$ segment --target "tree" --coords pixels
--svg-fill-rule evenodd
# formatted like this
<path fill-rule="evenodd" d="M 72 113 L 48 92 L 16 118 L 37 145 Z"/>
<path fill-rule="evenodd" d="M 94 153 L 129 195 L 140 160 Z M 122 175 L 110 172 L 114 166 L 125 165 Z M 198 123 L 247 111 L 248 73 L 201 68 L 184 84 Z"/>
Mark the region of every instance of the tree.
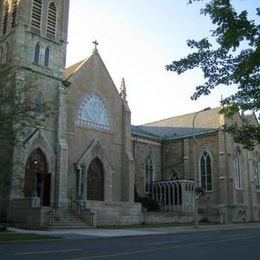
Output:
<path fill-rule="evenodd" d="M 260 25 L 257 25 L 254 20 L 249 20 L 247 10 L 240 12 L 236 11 L 230 0 L 211 0 L 205 2 L 204 6 L 201 10 L 201 14 L 209 16 L 213 25 L 215 26 L 210 36 L 214 43 L 213 45 L 208 38 L 204 38 L 198 41 L 188 39 L 187 44 L 194 52 L 177 61 L 173 61 L 171 64 L 166 66 L 167 70 L 176 72 L 180 74 L 188 70 L 196 68 L 200 68 L 204 75 L 205 80 L 204 84 L 197 86 L 195 92 L 191 98 L 196 101 L 201 95 L 209 95 L 213 89 L 221 85 L 231 86 L 233 85 L 237 86 L 237 92 L 221 101 L 223 106 L 221 113 L 227 117 L 231 117 L 236 113 L 240 111 L 250 111 L 259 112 L 260 108 Z M 260 144 L 260 124 L 252 125 L 245 123 L 242 127 L 235 124 L 223 126 L 224 130 L 232 134 L 234 141 L 242 143 L 244 147 L 251 150 L 257 143 Z M 260 8 L 256 8 L 256 15 L 260 17 Z M 197 1 L 205 1 L 203 0 L 189 0 L 190 4 Z"/>
<path fill-rule="evenodd" d="M 6 203 L 6 198 L 8 195 L 11 183 L 13 163 L 19 164 L 21 162 L 13 162 L 13 156 L 14 146 L 23 146 L 23 139 L 27 137 L 29 133 L 41 125 L 51 112 L 49 106 L 38 94 L 37 89 L 33 83 L 38 80 L 32 76 L 32 73 L 28 73 L 27 78 L 22 78 L 25 76 L 19 73 L 19 67 L 8 68 L 6 71 L 2 67 L 0 74 L 0 203 Z M 0 213 L 0 220 L 1 218 L 1 211 Z"/>
<path fill-rule="evenodd" d="M 38 126 L 46 119 L 50 111 L 49 107 L 48 107 L 46 102 L 42 96 L 41 92 L 38 92 L 34 84 L 37 80 L 32 74 L 28 74 L 26 80 L 23 75 L 19 73 L 19 67 L 9 68 L 9 71 L 1 71 L 0 74 L 1 83 L 0 84 L 1 91 L 0 92 L 0 142 L 10 141 L 13 145 L 17 143 L 21 138 L 21 137 L 27 133 L 28 128 Z M 13 135 L 13 139 L 8 140 L 7 136 L 11 136 L 9 135 Z"/>

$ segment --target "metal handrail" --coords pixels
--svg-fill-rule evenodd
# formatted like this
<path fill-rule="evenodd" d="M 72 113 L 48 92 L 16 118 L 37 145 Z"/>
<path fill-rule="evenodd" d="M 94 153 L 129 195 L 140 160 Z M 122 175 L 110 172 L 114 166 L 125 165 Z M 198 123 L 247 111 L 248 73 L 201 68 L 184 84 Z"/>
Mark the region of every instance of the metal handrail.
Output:
<path fill-rule="evenodd" d="M 94 226 L 94 213 L 89 209 L 84 207 L 81 203 L 81 201 L 71 199 L 71 209 L 74 211 L 75 215 L 82 219 L 85 222 L 91 226 Z"/>

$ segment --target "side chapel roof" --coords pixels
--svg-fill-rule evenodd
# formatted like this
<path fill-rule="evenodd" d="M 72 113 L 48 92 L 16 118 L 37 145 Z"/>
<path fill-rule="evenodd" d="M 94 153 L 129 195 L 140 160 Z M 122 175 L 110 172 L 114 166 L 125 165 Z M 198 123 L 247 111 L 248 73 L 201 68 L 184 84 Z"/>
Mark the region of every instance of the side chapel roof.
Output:
<path fill-rule="evenodd" d="M 137 126 L 132 126 L 132 135 L 142 137 L 154 140 L 160 140 L 160 141 L 177 139 L 187 137 L 191 137 L 193 134 L 193 130 L 192 126 L 194 115 L 195 117 L 196 112 L 192 113 L 165 119 Z M 200 112 L 197 116 L 195 123 L 195 135 L 207 134 L 215 132 L 220 128 L 219 110 L 222 108 L 218 107 L 209 110 Z"/>

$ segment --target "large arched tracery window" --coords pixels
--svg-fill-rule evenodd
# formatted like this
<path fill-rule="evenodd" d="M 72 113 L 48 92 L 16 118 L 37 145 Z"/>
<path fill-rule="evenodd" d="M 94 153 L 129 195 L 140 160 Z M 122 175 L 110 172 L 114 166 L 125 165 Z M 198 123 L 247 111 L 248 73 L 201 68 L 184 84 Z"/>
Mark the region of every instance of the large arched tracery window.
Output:
<path fill-rule="evenodd" d="M 93 128 L 109 129 L 110 125 L 108 112 L 104 101 L 102 97 L 96 94 L 93 93 L 88 96 L 82 101 L 78 111 L 78 116 L 77 121 L 80 125 Z"/>

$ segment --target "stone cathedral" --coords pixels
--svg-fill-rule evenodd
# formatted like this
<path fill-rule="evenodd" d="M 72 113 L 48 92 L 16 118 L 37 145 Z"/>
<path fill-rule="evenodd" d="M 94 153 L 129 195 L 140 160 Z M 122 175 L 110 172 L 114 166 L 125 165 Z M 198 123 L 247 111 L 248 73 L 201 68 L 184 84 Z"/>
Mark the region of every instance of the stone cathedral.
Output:
<path fill-rule="evenodd" d="M 200 220 L 214 221 L 221 223 L 240 221 L 260 221 L 260 147 L 256 146 L 254 151 L 246 151 L 240 144 L 234 143 L 229 135 L 221 131 L 221 126 L 227 121 L 219 112 L 221 108 L 208 109 L 139 126 L 131 126 L 131 113 L 126 96 L 126 86 L 124 78 L 118 91 L 98 51 L 96 42 L 91 56 L 65 69 L 68 22 L 69 0 L 1 0 L 0 11 L 0 75 L 11 79 L 13 88 L 30 83 L 31 88 L 30 97 L 34 102 L 50 104 L 52 113 L 48 117 L 41 111 L 35 112 L 35 117 L 44 118 L 42 123 L 27 126 L 27 130 L 20 143 L 7 148 L 1 143 L 1 155 L 5 154 L 8 161 L 8 170 L 11 177 L 11 183 L 0 183 L 0 218 L 18 226 L 38 228 L 81 227 L 120 224 L 153 223 L 181 223 L 193 221 L 195 192 L 195 186 L 204 192 L 199 200 L 198 211 Z M 239 124 L 258 124 L 256 115 L 238 115 L 232 119 Z"/>

